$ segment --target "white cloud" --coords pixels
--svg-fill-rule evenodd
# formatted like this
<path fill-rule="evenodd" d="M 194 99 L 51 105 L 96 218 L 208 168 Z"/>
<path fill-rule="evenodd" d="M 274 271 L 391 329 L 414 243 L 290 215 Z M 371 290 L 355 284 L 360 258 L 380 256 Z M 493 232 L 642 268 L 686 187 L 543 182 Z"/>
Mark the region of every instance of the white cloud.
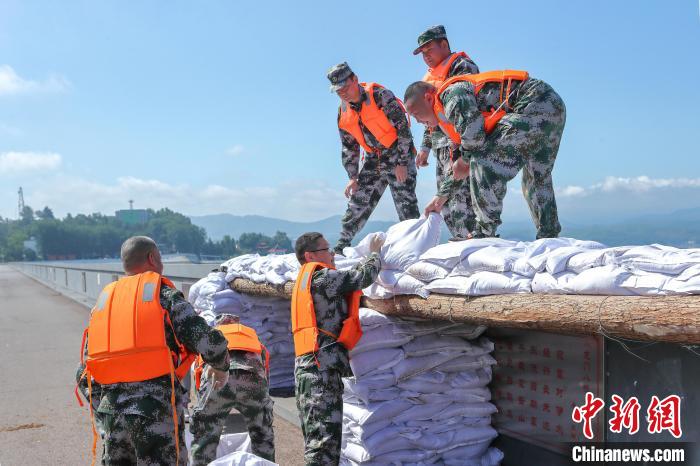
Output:
<path fill-rule="evenodd" d="M 237 144 L 230 147 L 226 150 L 226 154 L 232 156 L 237 156 L 242 154 L 245 152 L 245 148 L 241 145 Z"/>
<path fill-rule="evenodd" d="M 672 188 L 700 188 L 700 178 L 651 178 L 647 176 L 641 176 L 632 178 L 608 176 L 603 181 L 585 188 L 578 186 L 567 186 L 557 190 L 557 195 L 563 197 L 582 197 L 600 193 L 630 192 L 633 193 L 645 193 L 655 189 Z"/>
<path fill-rule="evenodd" d="M 32 172 L 53 170 L 59 167 L 61 163 L 61 156 L 55 153 L 23 152 L 5 152 L 0 154 L 0 174 L 9 174 L 27 172 Z"/>
<path fill-rule="evenodd" d="M 160 180 L 131 177 L 118 178 L 114 183 L 105 184 L 81 178 L 66 176 L 53 176 L 44 180 L 37 180 L 32 184 L 24 185 L 28 204 L 34 206 L 50 206 L 57 215 L 100 212 L 111 216 L 115 210 L 128 208 L 128 199 L 134 199 L 136 208 L 149 208 L 158 209 L 166 207 L 188 215 L 199 215 L 229 213 L 240 215 L 251 214 L 303 221 L 311 221 L 343 213 L 345 206 L 345 199 L 341 189 L 335 189 L 326 184 L 307 180 L 301 180 L 292 184 L 239 188 L 217 185 L 199 187 L 188 184 L 171 184 Z M 8 203 L 5 210 L 12 208 Z"/>
<path fill-rule="evenodd" d="M 70 88 L 70 83 L 65 77 L 54 74 L 49 75 L 46 79 L 39 81 L 21 78 L 10 65 L 0 65 L 0 96 L 49 92 L 64 92 Z"/>

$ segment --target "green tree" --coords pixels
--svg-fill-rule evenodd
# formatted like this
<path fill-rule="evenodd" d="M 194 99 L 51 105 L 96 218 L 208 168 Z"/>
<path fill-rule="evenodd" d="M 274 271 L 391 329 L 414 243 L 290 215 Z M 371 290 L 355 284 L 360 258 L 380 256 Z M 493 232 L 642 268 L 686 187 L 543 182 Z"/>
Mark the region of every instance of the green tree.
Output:
<path fill-rule="evenodd" d="M 276 247 L 288 250 L 289 252 L 292 248 L 292 244 L 290 239 L 285 232 L 277 231 L 275 235 L 273 236 L 272 241 Z"/>

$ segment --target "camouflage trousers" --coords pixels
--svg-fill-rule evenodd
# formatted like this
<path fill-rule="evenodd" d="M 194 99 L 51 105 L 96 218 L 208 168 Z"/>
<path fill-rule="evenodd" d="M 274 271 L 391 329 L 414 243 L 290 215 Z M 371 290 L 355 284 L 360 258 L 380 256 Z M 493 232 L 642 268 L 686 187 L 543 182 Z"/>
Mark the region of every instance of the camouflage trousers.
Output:
<path fill-rule="evenodd" d="M 475 214 L 472 206 L 472 202 L 470 190 L 470 181 L 468 177 L 462 180 L 454 180 L 453 189 L 451 194 L 441 211 L 442 216 L 451 234 L 455 237 L 459 237 L 464 238 L 475 229 Z M 451 151 L 449 146 L 439 148 L 434 150 L 437 161 L 436 166 L 436 178 L 438 190 L 447 174 L 451 173 Z"/>
<path fill-rule="evenodd" d="M 108 466 L 147 465 L 176 465 L 183 466 L 187 465 L 187 451 L 184 435 L 184 411 L 178 409 L 178 423 L 179 461 L 176 460 L 177 454 L 172 406 L 169 397 L 155 397 L 147 395 L 138 400 L 138 413 L 131 409 L 123 410 L 117 410 L 105 409 L 105 403 L 101 403 L 99 410 L 104 431 L 104 441 L 103 464 Z"/>
<path fill-rule="evenodd" d="M 211 390 L 208 381 L 203 381 L 198 392 L 198 403 L 191 413 L 190 430 L 193 436 L 191 447 L 191 462 L 193 466 L 207 465 L 216 458 L 216 451 L 221 433 L 228 415 L 233 407 L 244 416 L 251 440 L 253 453 L 261 457 L 274 462 L 275 456 L 273 422 L 273 402 L 269 395 L 267 377 L 254 371 L 232 369 L 226 386 L 217 391 Z"/>
<path fill-rule="evenodd" d="M 351 241 L 364 226 L 380 200 L 388 185 L 389 186 L 400 221 L 420 217 L 415 189 L 417 172 L 413 157 L 407 168 L 407 180 L 403 183 L 398 182 L 394 173 L 395 166 L 375 157 L 367 158 L 358 178 L 358 189 L 350 198 L 346 212 L 341 220 L 341 229 L 340 238 L 335 248 L 336 252 L 341 253 L 343 248 L 351 245 Z"/>
<path fill-rule="evenodd" d="M 504 116 L 491 134 L 487 138 L 484 152 L 470 160 L 470 187 L 477 219 L 476 234 L 486 236 L 495 236 L 497 228 L 501 223 L 501 212 L 508 182 L 522 169 L 522 189 L 537 230 L 537 238 L 556 237 L 561 232 L 552 180 L 552 173 L 566 120 L 566 110 L 563 100 L 547 83 L 532 78 L 522 85 L 512 112 Z"/>
<path fill-rule="evenodd" d="M 339 465 L 342 433 L 343 387 L 341 373 L 334 369 L 320 370 L 316 365 L 304 368 L 295 367 L 295 391 L 297 407 L 300 417 L 305 446 L 304 453 L 304 458 L 306 466 L 334 466 Z"/>

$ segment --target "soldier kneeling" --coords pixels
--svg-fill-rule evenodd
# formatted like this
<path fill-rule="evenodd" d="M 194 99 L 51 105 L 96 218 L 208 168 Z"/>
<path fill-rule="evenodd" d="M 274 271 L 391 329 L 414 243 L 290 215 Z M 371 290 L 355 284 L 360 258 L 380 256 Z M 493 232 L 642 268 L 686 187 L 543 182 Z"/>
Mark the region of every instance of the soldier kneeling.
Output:
<path fill-rule="evenodd" d="M 227 417 L 233 407 L 244 416 L 251 440 L 253 453 L 274 463 L 273 403 L 268 391 L 269 355 L 266 349 L 260 342 L 254 330 L 239 323 L 239 317 L 231 314 L 222 314 L 217 318 L 216 327 L 226 336 L 230 357 L 230 376 L 227 384 L 219 390 L 212 389 L 208 374 L 209 367 L 201 361 L 195 371 L 195 379 L 198 392 L 198 402 L 192 413 L 190 427 L 193 438 L 191 449 L 191 462 L 192 466 L 207 465 L 215 459 L 220 436 Z"/>

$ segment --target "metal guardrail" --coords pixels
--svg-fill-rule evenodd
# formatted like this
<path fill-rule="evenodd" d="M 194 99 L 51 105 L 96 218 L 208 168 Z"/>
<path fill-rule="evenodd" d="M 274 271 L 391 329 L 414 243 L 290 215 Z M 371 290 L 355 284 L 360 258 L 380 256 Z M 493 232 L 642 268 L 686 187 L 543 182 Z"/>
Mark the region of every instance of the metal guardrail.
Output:
<path fill-rule="evenodd" d="M 85 304 L 92 305 L 107 284 L 117 280 L 124 275 L 120 261 L 105 263 L 37 262 L 26 262 L 14 263 L 10 265 L 38 281 Z M 187 297 L 191 285 L 197 281 L 219 265 L 219 263 L 202 263 L 198 264 L 180 262 L 176 263 L 164 263 L 164 273 Z"/>

